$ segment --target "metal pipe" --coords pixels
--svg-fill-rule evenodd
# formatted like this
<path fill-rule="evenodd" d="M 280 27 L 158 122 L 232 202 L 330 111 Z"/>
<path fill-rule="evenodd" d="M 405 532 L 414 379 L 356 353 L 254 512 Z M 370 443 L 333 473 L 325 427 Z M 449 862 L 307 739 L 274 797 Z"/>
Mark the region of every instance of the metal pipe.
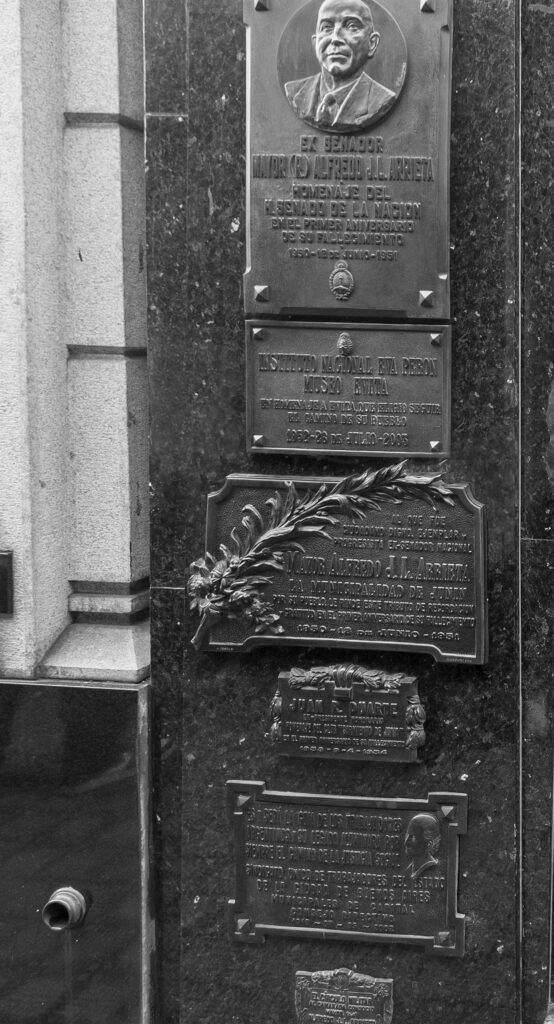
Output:
<path fill-rule="evenodd" d="M 42 911 L 42 919 L 48 928 L 53 931 L 62 931 L 80 927 L 83 923 L 91 903 L 91 899 L 72 887 L 66 886 L 55 891 L 49 898 Z"/>

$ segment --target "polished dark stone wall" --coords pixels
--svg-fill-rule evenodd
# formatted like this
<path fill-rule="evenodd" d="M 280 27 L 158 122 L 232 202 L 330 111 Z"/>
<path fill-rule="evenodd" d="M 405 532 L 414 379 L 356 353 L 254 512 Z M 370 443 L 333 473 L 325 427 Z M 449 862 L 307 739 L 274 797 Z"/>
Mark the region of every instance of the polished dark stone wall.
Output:
<path fill-rule="evenodd" d="M 554 76 L 552 72 L 552 57 L 554 46 L 554 17 L 552 5 L 524 0 L 522 15 L 522 173 L 521 181 L 522 219 L 522 291 L 523 313 L 522 362 L 523 400 L 523 535 L 529 538 L 554 540 L 554 346 L 552 340 L 552 281 L 554 273 L 554 230 L 552 222 L 552 190 L 554 179 L 552 167 L 552 112 L 554 104 Z"/>
<path fill-rule="evenodd" d="M 551 848 L 553 791 L 552 782 L 552 673 L 554 550 L 551 542 L 526 539 L 522 545 L 522 667 L 523 684 L 522 749 L 523 813 L 524 826 L 522 836 L 523 858 L 522 888 L 523 904 L 523 990 L 525 1013 L 524 1020 L 530 1024 L 543 1024 L 549 989 L 551 970 L 549 955 L 552 903 L 552 879 Z"/>
<path fill-rule="evenodd" d="M 531 1024 L 542 1024 L 551 980 L 551 959 L 552 867 L 550 861 L 553 789 L 552 784 L 553 695 L 554 545 L 554 348 L 552 340 L 552 284 L 554 273 L 554 224 L 552 216 L 552 112 L 554 101 L 554 76 L 551 69 L 554 49 L 554 6 L 525 0 L 522 6 L 522 165 L 521 190 L 522 238 L 522 625 L 523 738 L 522 751 L 523 808 L 523 988 L 526 1019 Z"/>
<path fill-rule="evenodd" d="M 244 226 L 245 42 L 240 0 L 146 0 L 147 122 L 152 470 L 153 669 L 158 750 L 156 765 L 159 948 L 158 967 L 158 1020 L 164 1023 L 287 1024 L 293 1019 L 294 972 L 344 966 L 395 980 L 395 1019 L 438 1024 L 514 1024 L 520 1020 L 519 949 L 519 632 L 518 439 L 517 94 L 517 10 L 511 0 L 459 0 L 455 6 L 451 168 L 451 201 L 453 364 L 452 458 L 445 464 L 446 479 L 469 482 L 488 509 L 490 657 L 484 668 L 436 665 L 428 656 L 375 655 L 365 661 L 416 673 L 428 713 L 428 738 L 418 765 L 389 767 L 279 759 L 264 742 L 265 716 L 279 670 L 321 659 L 321 651 L 260 649 L 248 656 L 195 654 L 189 643 L 195 628 L 183 591 L 189 562 L 204 551 L 205 499 L 231 471 L 344 474 L 367 463 L 278 457 L 250 458 L 244 451 L 244 353 L 241 280 L 245 259 Z M 264 780 L 271 788 L 419 798 L 436 789 L 467 792 L 469 800 L 469 832 L 460 841 L 459 909 L 468 916 L 467 949 L 464 959 L 431 958 L 416 948 L 270 939 L 260 948 L 233 946 L 227 935 L 226 900 L 233 892 L 233 859 L 223 786 L 228 778 Z M 549 797 L 544 769 L 533 797 L 534 824 L 524 851 L 537 880 L 529 889 L 527 908 L 536 923 L 525 963 L 529 1024 L 544 1017 L 548 984 L 549 834 Z M 525 592 L 535 601 L 541 581 L 542 628 L 531 611 L 525 658 L 536 689 L 544 696 L 549 669 L 535 634 L 542 635 L 550 606 L 540 550 L 529 549 Z M 542 719 L 531 699 L 528 736 L 543 770 L 549 741 L 539 737 Z M 535 521 L 545 519 L 535 498 Z"/>

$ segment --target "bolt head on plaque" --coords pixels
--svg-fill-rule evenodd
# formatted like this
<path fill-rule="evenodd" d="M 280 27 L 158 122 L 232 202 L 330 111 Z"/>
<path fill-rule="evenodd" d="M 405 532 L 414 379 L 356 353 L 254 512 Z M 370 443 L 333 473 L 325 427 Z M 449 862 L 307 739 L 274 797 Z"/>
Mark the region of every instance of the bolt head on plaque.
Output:
<path fill-rule="evenodd" d="M 265 303 L 269 301 L 270 295 L 270 291 L 269 286 L 264 284 L 265 285 L 254 285 L 254 292 L 256 301 L 260 303 Z"/>
<path fill-rule="evenodd" d="M 354 290 L 355 284 L 354 278 L 345 260 L 338 260 L 335 264 L 329 278 L 329 286 L 332 293 L 338 301 L 346 301 L 351 295 Z"/>
<path fill-rule="evenodd" d="M 435 303 L 434 292 L 429 290 L 420 290 L 419 295 L 419 305 L 422 307 L 432 308 Z"/>
<path fill-rule="evenodd" d="M 298 1024 L 334 1024 L 354 1018 L 357 1024 L 391 1024 L 393 1013 L 393 979 L 380 979 L 358 973 L 345 968 L 312 972 L 296 971 L 295 1004 Z"/>

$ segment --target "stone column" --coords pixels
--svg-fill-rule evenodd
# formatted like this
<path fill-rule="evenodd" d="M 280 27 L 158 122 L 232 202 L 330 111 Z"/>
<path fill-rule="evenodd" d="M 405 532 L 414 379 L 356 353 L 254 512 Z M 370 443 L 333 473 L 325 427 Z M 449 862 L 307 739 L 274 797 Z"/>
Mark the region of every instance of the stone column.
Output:
<path fill-rule="evenodd" d="M 0 409 L 0 464 L 3 482 L 0 549 L 14 551 L 14 613 L 0 618 L 0 674 L 4 676 L 137 681 L 149 674 L 148 598 L 147 396 L 145 316 L 142 16 L 138 0 L 101 0 L 93 5 L 69 0 L 6 0 L 2 5 L 1 75 L 6 106 L 0 127 L 3 192 L 10 198 L 1 211 L 4 265 L 0 294 L 2 359 L 6 400 Z"/>

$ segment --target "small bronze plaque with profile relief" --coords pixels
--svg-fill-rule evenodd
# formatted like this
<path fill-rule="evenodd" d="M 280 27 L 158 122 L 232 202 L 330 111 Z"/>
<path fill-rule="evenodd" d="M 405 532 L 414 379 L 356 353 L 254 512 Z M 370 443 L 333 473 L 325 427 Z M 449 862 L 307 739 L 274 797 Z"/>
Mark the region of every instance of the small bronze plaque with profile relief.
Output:
<path fill-rule="evenodd" d="M 451 36 L 452 0 L 244 0 L 244 20 L 247 27 L 248 120 L 247 147 L 247 268 L 244 278 L 245 310 L 250 315 L 315 314 L 445 320 L 449 314 L 449 259 L 448 204 Z"/>
<path fill-rule="evenodd" d="M 464 951 L 465 916 L 457 911 L 458 859 L 458 837 L 467 831 L 467 795 L 458 793 L 430 793 L 426 800 L 387 798 L 271 791 L 260 781 L 228 781 L 227 786 L 229 811 L 233 822 L 235 853 L 235 895 L 229 902 L 229 922 L 233 940 L 254 945 L 271 936 L 374 943 L 378 942 L 416 944 L 435 955 L 462 956 Z"/>
<path fill-rule="evenodd" d="M 391 1024 L 393 1016 L 393 980 L 375 978 L 344 968 L 312 972 L 296 971 L 295 1003 L 297 1019 L 297 1024 L 354 1024 Z"/>

